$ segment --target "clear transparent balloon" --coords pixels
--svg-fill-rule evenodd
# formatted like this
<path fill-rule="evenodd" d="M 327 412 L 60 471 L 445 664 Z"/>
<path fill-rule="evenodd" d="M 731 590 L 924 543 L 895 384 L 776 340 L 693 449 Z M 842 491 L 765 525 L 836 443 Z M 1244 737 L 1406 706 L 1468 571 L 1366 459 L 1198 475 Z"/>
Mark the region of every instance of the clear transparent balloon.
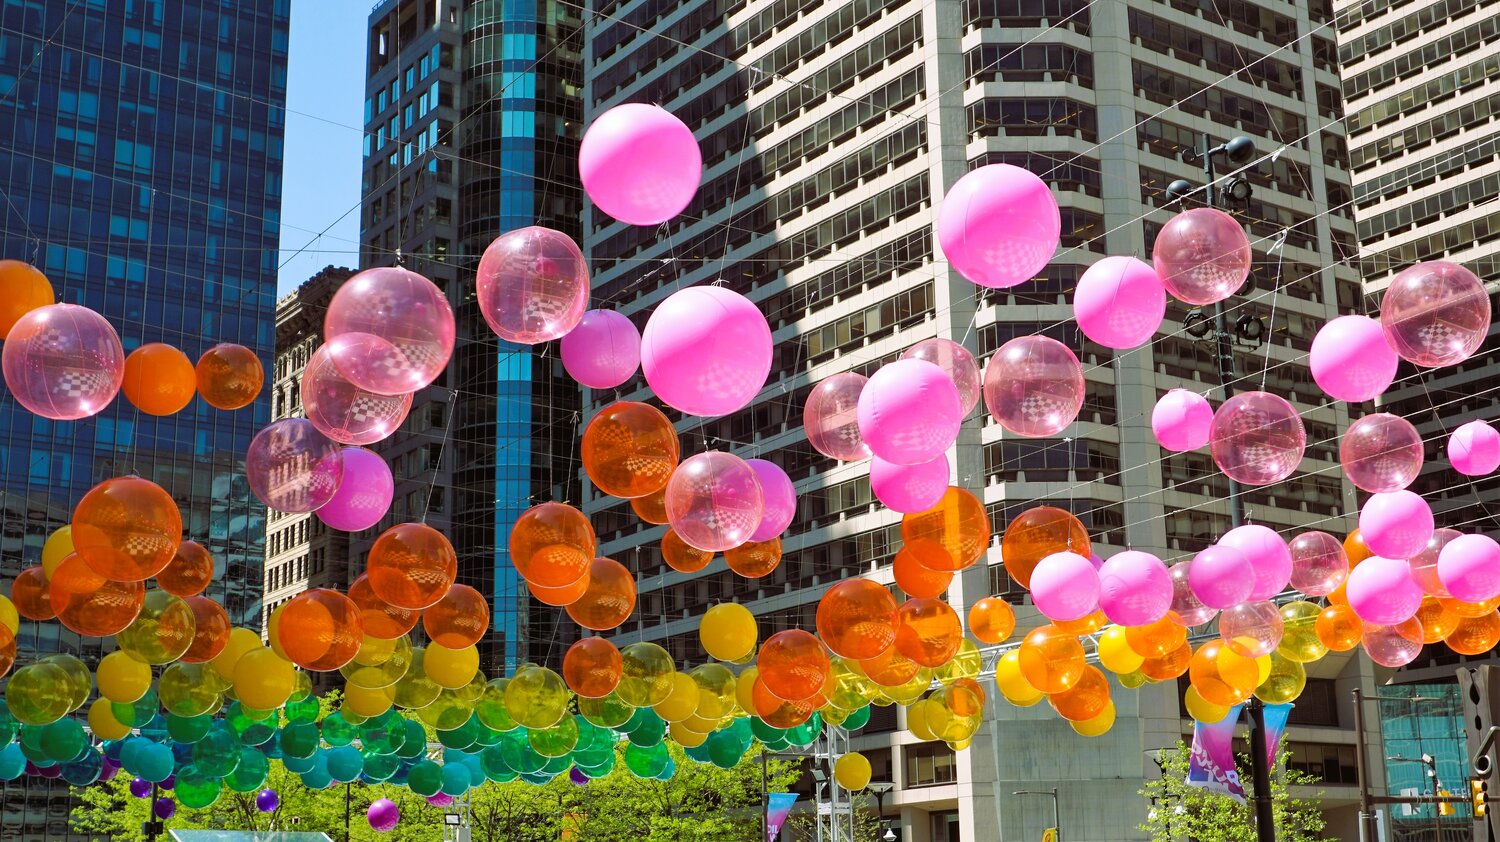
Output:
<path fill-rule="evenodd" d="M 1385 413 L 1362 416 L 1348 427 L 1340 441 L 1340 460 L 1345 474 L 1354 485 L 1368 492 L 1387 492 L 1406 488 L 1419 474 L 1424 461 L 1422 437 L 1412 424 L 1401 417 Z"/>
<path fill-rule="evenodd" d="M 803 425 L 810 444 L 821 454 L 842 461 L 854 461 L 871 456 L 870 451 L 859 430 L 857 412 L 859 398 L 868 381 L 867 377 L 851 372 L 843 372 L 829 377 L 818 383 L 809 394 L 804 409 Z"/>
<path fill-rule="evenodd" d="M 1335 591 L 1348 577 L 1349 563 L 1342 544 L 1335 536 L 1319 531 L 1310 531 L 1299 534 L 1289 544 L 1293 561 L 1290 583 L 1293 588 L 1309 596 L 1325 596 Z"/>
<path fill-rule="evenodd" d="M 991 415 L 1008 431 L 1024 437 L 1042 437 L 1059 434 L 1076 420 L 1085 396 L 1085 383 L 1081 365 L 1076 355 L 1066 346 L 1050 337 L 1034 335 L 1018 337 L 1007 342 L 993 355 L 984 371 L 984 398 Z"/>
<path fill-rule="evenodd" d="M 1388 343 L 1404 359 L 1422 367 L 1439 367 L 1453 365 L 1471 356 L 1481 345 L 1490 327 L 1491 309 L 1489 298 L 1480 279 L 1465 267 L 1450 262 L 1432 261 L 1408 267 L 1393 278 L 1381 302 L 1381 322 Z"/>
<path fill-rule="evenodd" d="M 578 325 L 587 307 L 590 287 L 587 264 L 577 244 L 562 232 L 538 226 L 531 226 L 503 233 L 489 245 L 480 260 L 476 275 L 477 298 L 483 317 L 497 335 L 508 341 L 530 345 L 562 337 Z"/>
<path fill-rule="evenodd" d="M 1258 391 L 1238 394 L 1223 403 L 1215 413 L 1211 431 L 1211 452 L 1215 462 L 1225 474 L 1243 484 L 1257 486 L 1269 485 L 1288 478 L 1300 464 L 1306 445 L 1306 430 L 1296 409 L 1282 397 Z"/>

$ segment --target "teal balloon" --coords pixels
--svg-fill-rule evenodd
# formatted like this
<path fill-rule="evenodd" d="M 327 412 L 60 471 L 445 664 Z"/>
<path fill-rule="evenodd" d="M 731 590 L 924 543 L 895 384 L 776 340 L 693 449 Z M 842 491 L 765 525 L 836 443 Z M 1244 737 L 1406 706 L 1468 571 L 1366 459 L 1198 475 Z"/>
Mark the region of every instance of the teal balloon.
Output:
<path fill-rule="evenodd" d="M 823 728 L 821 717 L 818 713 L 814 712 L 807 722 L 787 731 L 787 740 L 793 745 L 804 747 L 811 745 L 822 732 Z"/>
<path fill-rule="evenodd" d="M 748 719 L 752 732 L 756 738 L 766 743 L 776 740 L 784 740 L 786 731 L 766 723 L 761 719 L 753 716 Z"/>
<path fill-rule="evenodd" d="M 144 724 L 139 726 L 138 730 L 141 736 L 153 742 L 162 743 L 166 742 L 170 737 L 167 720 L 165 716 L 158 712 L 153 714 Z"/>
<path fill-rule="evenodd" d="M 710 762 L 708 743 L 706 739 L 703 744 L 693 747 L 684 747 L 684 755 L 690 759 L 700 763 L 706 763 Z"/>
<path fill-rule="evenodd" d="M 659 745 L 663 742 L 666 732 L 666 723 L 649 708 L 641 708 L 652 715 L 639 723 L 628 735 L 628 740 L 633 744 L 640 747 L 647 748 Z"/>
<path fill-rule="evenodd" d="M 637 777 L 650 780 L 660 774 L 670 760 L 670 755 L 664 743 L 659 743 L 653 746 L 645 747 L 632 743 L 626 747 L 624 755 L 627 768 Z"/>
<path fill-rule="evenodd" d="M 166 745 L 146 741 L 136 752 L 136 775 L 154 783 L 160 783 L 172 775 L 174 768 L 174 758 L 172 750 Z"/>
<path fill-rule="evenodd" d="M 304 723 L 286 725 L 280 732 L 280 741 L 282 752 L 285 758 L 310 758 L 316 753 L 321 739 L 319 730 L 315 725 Z"/>
<path fill-rule="evenodd" d="M 283 709 L 288 722 L 297 723 L 315 723 L 320 710 L 320 704 L 315 697 L 309 696 L 300 700 L 287 702 Z"/>
<path fill-rule="evenodd" d="M 26 765 L 26 757 L 22 752 L 19 744 L 13 742 L 0 749 L 0 780 L 9 781 L 16 780 L 24 773 Z"/>
<path fill-rule="evenodd" d="M 644 725 L 654 720 L 658 723 L 662 722 L 659 715 L 650 707 L 640 707 L 634 709 L 628 721 L 616 730 L 628 734 L 633 733 Z"/>
<path fill-rule="evenodd" d="M 224 781 L 230 790 L 241 793 L 253 792 L 261 788 L 265 783 L 269 774 L 269 761 L 261 752 L 249 746 L 240 749 L 240 760 L 234 770 Z"/>
<path fill-rule="evenodd" d="M 400 767 L 401 761 L 391 753 L 386 755 L 371 755 L 365 757 L 362 775 L 362 779 L 377 783 L 389 780 Z"/>
<path fill-rule="evenodd" d="M 530 746 L 528 730 L 522 726 L 505 733 L 499 745 L 506 764 L 519 773 L 524 775 L 539 771 L 547 761 Z"/>
<path fill-rule="evenodd" d="M 607 755 L 605 755 L 604 760 L 597 764 L 588 765 L 581 763 L 577 763 L 578 767 L 582 771 L 591 779 L 597 780 L 609 774 L 616 767 L 616 754 L 612 751 Z"/>
<path fill-rule="evenodd" d="M 616 739 L 614 732 L 591 726 L 586 729 L 581 729 L 579 741 L 572 753 L 575 763 L 581 766 L 598 766 L 613 758 Z"/>
<path fill-rule="evenodd" d="M 10 710 L 4 699 L 0 699 L 0 746 L 9 745 L 16 739 L 19 731 L 20 723 L 11 715 Z"/>
<path fill-rule="evenodd" d="M 192 765 L 201 773 L 216 780 L 223 778 L 233 772 L 239 762 L 241 745 L 237 737 L 229 726 L 221 721 L 215 721 L 206 735 L 192 746 Z"/>
<path fill-rule="evenodd" d="M 89 738 L 82 724 L 77 719 L 64 718 L 41 727 L 41 747 L 47 756 L 60 762 L 69 761 L 79 756 L 80 752 L 89 746 Z"/>
<path fill-rule="evenodd" d="M 764 746 L 771 751 L 784 751 L 791 748 L 791 743 L 784 739 L 777 739 L 775 740 L 766 740 L 762 741 Z"/>
<path fill-rule="evenodd" d="M 300 775 L 304 785 L 314 789 L 324 789 L 329 787 L 333 782 L 328 770 L 327 755 L 325 751 L 319 751 L 312 757 L 313 767 Z"/>
<path fill-rule="evenodd" d="M 428 760 L 421 760 L 412 766 L 408 773 L 408 786 L 415 794 L 425 797 L 437 794 L 441 789 L 443 781 L 443 767 Z"/>
<path fill-rule="evenodd" d="M 488 779 L 498 782 L 504 782 L 515 779 L 517 773 L 505 760 L 499 746 L 491 746 L 482 750 L 479 754 L 481 768 Z"/>
<path fill-rule="evenodd" d="M 236 734 L 244 746 L 259 746 L 271 739 L 276 733 L 274 721 L 270 721 L 266 718 L 251 716 L 242 708 L 239 702 L 235 701 L 225 708 L 224 720 Z"/>
<path fill-rule="evenodd" d="M 286 756 L 281 759 L 282 764 L 287 771 L 296 774 L 304 774 L 315 768 L 316 764 L 316 760 L 315 755 L 310 755 L 306 757 L 298 757 Z"/>
<path fill-rule="evenodd" d="M 543 757 L 554 758 L 568 755 L 575 747 L 579 740 L 579 729 L 577 716 L 569 714 L 564 716 L 555 726 L 543 729 L 534 729 L 529 732 L 529 741 L 532 748 Z"/>
<path fill-rule="evenodd" d="M 373 718 L 358 726 L 358 735 L 361 746 L 361 753 L 367 758 L 378 755 L 394 755 L 396 751 L 405 741 L 405 732 L 402 718 L 393 710 Z"/>
<path fill-rule="evenodd" d="M 364 767 L 364 759 L 356 748 L 351 745 L 345 745 L 330 749 L 326 752 L 329 775 L 336 781 L 342 783 L 352 782 L 358 778 Z"/>
<path fill-rule="evenodd" d="M 342 746 L 349 745 L 357 734 L 356 727 L 345 719 L 340 712 L 335 712 L 326 717 L 321 724 L 323 740 L 330 746 Z"/>
<path fill-rule="evenodd" d="M 52 765 L 56 762 L 50 755 L 42 743 L 42 739 L 45 734 L 45 726 L 25 724 L 21 726 L 18 736 L 18 743 L 27 759 L 36 764 L 43 763 L 47 765 Z"/>
<path fill-rule="evenodd" d="M 117 721 L 128 727 L 139 728 L 156 716 L 160 708 L 156 690 L 152 687 L 141 698 L 130 704 L 111 703 L 111 711 Z"/>
<path fill-rule="evenodd" d="M 737 765 L 744 755 L 745 748 L 734 734 L 728 731 L 718 731 L 708 737 L 704 744 L 708 749 L 708 757 L 710 762 L 720 768 L 729 769 Z"/>
<path fill-rule="evenodd" d="M 452 730 L 437 730 L 438 742 L 445 747 L 460 750 L 465 750 L 474 746 L 474 735 L 467 730 L 467 722 L 465 725 Z M 472 717 L 470 721 L 474 721 Z"/>
<path fill-rule="evenodd" d="M 543 772 L 520 775 L 520 778 L 530 784 L 539 786 L 549 783 L 555 776 Z"/>
<path fill-rule="evenodd" d="M 474 727 L 475 747 L 486 747 L 496 745 L 499 741 L 502 732 L 496 731 L 486 726 L 479 717 L 475 716 L 471 718 L 465 727 Z"/>
<path fill-rule="evenodd" d="M 88 786 L 98 780 L 103 768 L 103 754 L 90 747 L 85 747 L 81 755 L 77 758 L 62 764 L 60 778 L 73 786 Z"/>
<path fill-rule="evenodd" d="M 573 765 L 571 758 L 565 755 L 559 757 L 547 759 L 539 773 L 547 773 L 553 775 L 568 771 Z"/>
<path fill-rule="evenodd" d="M 852 712 L 845 720 L 842 727 L 849 731 L 856 731 L 862 729 L 868 723 L 871 714 L 870 705 L 866 705 Z"/>
<path fill-rule="evenodd" d="M 397 756 L 406 759 L 415 759 L 423 756 L 426 751 L 426 733 L 421 724 L 413 720 L 405 720 L 404 728 L 405 732 L 405 738 L 403 744 L 396 752 Z"/>
<path fill-rule="evenodd" d="M 676 765 L 675 760 L 669 757 L 668 762 L 662 771 L 656 776 L 658 780 L 667 781 L 671 780 L 675 774 L 676 770 Z"/>
<path fill-rule="evenodd" d="M 169 714 L 166 718 L 169 737 L 175 742 L 182 744 L 192 744 L 197 742 L 205 736 L 213 722 L 213 716 L 205 715 L 190 717 L 182 717 Z"/>

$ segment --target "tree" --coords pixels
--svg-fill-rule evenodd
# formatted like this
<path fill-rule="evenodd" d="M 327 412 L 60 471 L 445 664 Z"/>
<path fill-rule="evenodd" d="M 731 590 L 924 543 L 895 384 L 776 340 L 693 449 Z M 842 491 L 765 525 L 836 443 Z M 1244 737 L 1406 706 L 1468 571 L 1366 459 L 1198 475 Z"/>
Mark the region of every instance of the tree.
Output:
<path fill-rule="evenodd" d="M 1148 802 L 1147 821 L 1139 826 L 1155 842 L 1191 839 L 1197 842 L 1256 842 L 1253 808 L 1226 795 L 1187 785 L 1190 751 L 1186 744 L 1180 741 L 1175 749 L 1161 751 L 1162 770 L 1159 778 L 1148 782 L 1139 792 Z M 1288 787 L 1316 785 L 1320 782 L 1316 777 L 1286 767 L 1287 752 L 1284 748 L 1278 759 L 1279 774 L 1272 772 L 1271 795 L 1278 840 L 1282 842 L 1311 842 L 1318 839 L 1325 823 L 1317 800 L 1296 798 L 1289 793 Z M 1240 768 L 1250 769 L 1249 757 L 1236 758 Z"/>

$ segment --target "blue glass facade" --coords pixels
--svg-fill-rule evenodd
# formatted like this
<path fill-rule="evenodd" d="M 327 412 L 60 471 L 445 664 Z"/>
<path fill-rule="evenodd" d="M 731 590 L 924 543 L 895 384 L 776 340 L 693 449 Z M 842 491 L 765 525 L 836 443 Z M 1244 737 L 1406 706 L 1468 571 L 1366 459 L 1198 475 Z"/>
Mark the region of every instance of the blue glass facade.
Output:
<path fill-rule="evenodd" d="M 1439 789 L 1455 795 L 1468 796 L 1469 778 L 1462 700 L 1457 683 L 1437 683 L 1407 684 L 1382 688 L 1378 702 L 1386 783 L 1389 793 L 1397 795 L 1433 795 L 1433 786 L 1426 765 L 1420 761 L 1424 755 L 1433 758 Z M 1392 839 L 1434 839 L 1433 827 L 1442 826 L 1442 838 L 1465 838 L 1472 821 L 1470 806 L 1465 802 L 1456 805 L 1452 815 L 1440 815 L 1436 806 L 1431 804 L 1395 805 L 1388 806 Z"/>

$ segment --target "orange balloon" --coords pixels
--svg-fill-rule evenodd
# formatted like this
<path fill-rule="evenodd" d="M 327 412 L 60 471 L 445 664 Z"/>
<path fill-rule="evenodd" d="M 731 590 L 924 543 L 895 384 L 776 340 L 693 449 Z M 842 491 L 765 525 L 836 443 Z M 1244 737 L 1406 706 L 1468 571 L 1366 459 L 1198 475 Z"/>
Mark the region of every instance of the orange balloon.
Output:
<path fill-rule="evenodd" d="M 752 698 L 755 708 L 755 712 L 767 724 L 773 727 L 786 729 L 796 727 L 808 721 L 815 709 L 814 705 L 806 701 L 781 699 L 770 690 L 760 676 L 757 676 L 752 687 Z"/>
<path fill-rule="evenodd" d="M 575 583 L 587 573 L 596 554 L 597 542 L 594 530 L 587 517 L 570 505 L 548 502 L 533 507 L 521 515 L 512 528 L 509 543 L 511 561 L 521 576 L 529 582 L 544 588 L 559 588 Z"/>
<path fill-rule="evenodd" d="M 757 658 L 758 678 L 776 698 L 794 701 L 807 700 L 818 694 L 831 670 L 831 661 L 821 641 L 809 632 L 799 629 L 789 629 L 774 634 L 761 646 Z"/>
<path fill-rule="evenodd" d="M 264 382 L 264 371 L 261 361 L 252 350 L 241 345 L 222 343 L 206 351 L 199 359 L 195 371 L 198 392 L 210 405 L 223 410 L 235 410 L 250 405 L 260 393 Z"/>
<path fill-rule="evenodd" d="M 917 598 L 908 600 L 898 608 L 895 648 L 918 665 L 933 668 L 946 664 L 957 652 L 963 641 L 963 629 L 956 611 L 943 600 Z"/>
<path fill-rule="evenodd" d="M 380 639 L 393 640 L 406 634 L 414 628 L 420 616 L 420 611 L 393 606 L 376 595 L 367 574 L 360 574 L 349 587 L 347 594 L 360 610 L 361 618 L 365 634 Z"/>
<path fill-rule="evenodd" d="M 50 282 L 42 272 L 23 261 L 6 259 L 0 261 L 0 339 L 6 338 L 14 325 L 21 317 L 35 309 L 56 303 L 55 293 Z"/>
<path fill-rule="evenodd" d="M 175 347 L 162 343 L 150 343 L 141 346 L 129 354 L 125 363 L 123 390 L 126 397 L 136 408 L 150 415 L 163 416 L 171 415 L 185 408 L 191 401 L 196 391 L 196 372 L 193 364 L 186 355 Z"/>
<path fill-rule="evenodd" d="M 912 680 L 919 673 L 920 666 L 900 652 L 896 647 L 892 647 L 875 657 L 858 661 L 859 667 L 872 682 L 883 687 L 899 687 Z"/>
<path fill-rule="evenodd" d="M 747 542 L 724 553 L 725 560 L 732 571 L 745 578 L 761 578 L 774 571 L 780 564 L 782 557 L 782 546 L 780 538 L 776 537 L 763 542 Z"/>
<path fill-rule="evenodd" d="M 1164 681 L 1176 679 L 1188 672 L 1193 652 L 1190 644 L 1184 641 L 1180 646 L 1160 657 L 1149 657 L 1144 660 L 1139 670 L 1146 677 L 1155 681 Z"/>
<path fill-rule="evenodd" d="M 526 582 L 527 589 L 537 600 L 549 606 L 562 607 L 569 605 L 581 598 L 587 590 L 590 583 L 590 577 L 586 574 L 581 578 L 572 584 L 557 588 L 542 588 L 530 582 Z"/>
<path fill-rule="evenodd" d="M 1048 506 L 1038 506 L 1021 513 L 1007 527 L 1001 541 L 1002 560 L 1010 577 L 1028 590 L 1032 573 L 1041 560 L 1054 553 L 1068 551 L 1089 559 L 1091 552 L 1091 544 L 1086 530 L 1078 519 L 1064 509 Z"/>
<path fill-rule="evenodd" d="M 1108 680 L 1100 670 L 1093 666 L 1085 666 L 1082 675 L 1069 690 L 1049 695 L 1049 702 L 1062 718 L 1074 722 L 1083 722 L 1099 715 L 1110 705 L 1111 697 Z"/>
<path fill-rule="evenodd" d="M 1485 615 L 1500 608 L 1500 596 L 1479 603 L 1472 603 L 1450 598 L 1445 600 L 1451 609 L 1461 618 L 1477 618 Z"/>
<path fill-rule="evenodd" d="M 429 640 L 451 650 L 459 650 L 478 643 L 487 633 L 490 623 L 490 609 L 482 594 L 468 585 L 454 584 L 439 601 L 425 610 L 422 621 Z"/>
<path fill-rule="evenodd" d="M 593 560 L 588 574 L 589 582 L 582 596 L 565 607 L 568 614 L 579 625 L 595 631 L 603 631 L 617 628 L 633 613 L 636 603 L 637 589 L 634 577 L 625 566 L 612 559 L 600 557 Z"/>
<path fill-rule="evenodd" d="M 75 553 L 94 571 L 104 578 L 119 581 L 139 582 L 158 573 L 172 561 L 182 541 L 182 522 L 180 510 L 170 494 L 154 482 L 134 476 L 106 479 L 86 493 L 74 510 L 72 532 Z"/>
<path fill-rule="evenodd" d="M 350 598 L 335 590 L 320 588 L 303 591 L 286 603 L 280 614 L 278 637 L 283 651 L 288 659 L 307 670 L 321 672 L 336 670 L 353 660 L 364 641 L 364 631 L 360 608 Z"/>
<path fill-rule="evenodd" d="M 16 642 L 14 634 L 7 625 L 0 624 L 0 676 L 6 675 L 14 664 L 16 656 Z"/>
<path fill-rule="evenodd" d="M 1060 629 L 1068 633 L 1081 636 L 1095 633 L 1108 624 L 1108 619 L 1101 610 L 1096 611 L 1079 619 L 1068 621 L 1055 621 L 1054 624 Z"/>
<path fill-rule="evenodd" d="M 1238 655 L 1220 639 L 1206 641 L 1190 658 L 1189 673 L 1191 684 L 1205 701 L 1222 706 L 1231 706 L 1245 701 L 1258 684 L 1258 669 L 1255 660 Z"/>
<path fill-rule="evenodd" d="M 987 695 L 982 686 L 974 679 L 965 677 L 954 680 L 949 686 L 954 691 L 947 696 L 949 709 L 956 715 L 966 717 L 981 714 Z"/>
<path fill-rule="evenodd" d="M 1463 618 L 1458 621 L 1457 626 L 1445 639 L 1449 648 L 1460 655 L 1480 655 L 1490 652 L 1500 640 L 1500 613 L 1493 611 L 1475 618 Z"/>
<path fill-rule="evenodd" d="M 933 569 L 954 572 L 965 569 L 983 556 L 989 544 L 991 527 L 984 505 L 971 492 L 955 487 L 949 487 L 938 504 L 927 510 L 903 515 L 901 527 L 902 539 L 907 548 L 926 544 L 921 551 L 923 564 Z"/>
<path fill-rule="evenodd" d="M 893 563 L 893 575 L 897 585 L 907 597 L 934 598 L 940 597 L 949 587 L 954 576 L 952 571 L 933 568 L 927 565 L 951 566 L 946 553 L 934 544 L 925 543 L 920 545 L 905 547 L 896 553 Z"/>
<path fill-rule="evenodd" d="M 664 489 L 679 460 L 679 440 L 671 421 L 659 410 L 645 403 L 621 401 L 605 406 L 586 426 L 580 445 L 581 460 L 587 477 L 604 493 L 622 498 L 638 498 Z"/>
<path fill-rule="evenodd" d="M 897 601 L 886 588 L 867 579 L 853 577 L 834 584 L 821 596 L 816 613 L 816 626 L 823 643 L 832 651 L 841 657 L 858 660 L 875 657 L 893 646 L 897 631 Z"/>
<path fill-rule="evenodd" d="M 171 561 L 155 575 L 159 587 L 166 592 L 184 598 L 202 593 L 213 579 L 214 561 L 210 552 L 196 541 L 186 540 L 181 543 Z"/>
<path fill-rule="evenodd" d="M 1075 686 L 1082 677 L 1086 663 L 1085 651 L 1078 638 L 1051 625 L 1045 625 L 1029 631 L 1018 649 L 1018 661 L 1023 677 L 1037 690 L 1049 695 L 1064 692 Z"/>
<path fill-rule="evenodd" d="M 116 634 L 130 625 L 144 605 L 145 587 L 141 581 L 121 582 L 108 579 L 96 572 L 75 553 L 65 558 L 55 571 L 50 581 L 50 599 L 59 620 L 65 626 L 83 636 L 102 637 Z"/>
<path fill-rule="evenodd" d="M 1425 596 L 1415 616 L 1423 629 L 1423 644 L 1433 644 L 1443 641 L 1458 625 L 1461 618 L 1448 602 L 1431 596 Z"/>
<path fill-rule="evenodd" d="M 586 698 L 602 698 L 614 690 L 621 679 L 623 671 L 623 659 L 616 646 L 606 639 L 599 637 L 587 637 L 578 640 L 569 648 L 563 660 L 562 675 L 568 687 L 579 696 Z"/>
<path fill-rule="evenodd" d="M 1169 616 L 1144 626 L 1127 627 L 1125 632 L 1127 645 L 1137 654 L 1145 658 L 1160 658 L 1181 647 L 1187 640 L 1187 629 L 1171 620 Z"/>
<path fill-rule="evenodd" d="M 1016 621 L 1014 610 L 1009 603 L 996 596 L 980 598 L 970 609 L 968 615 L 969 631 L 981 642 L 987 644 L 998 644 L 1008 639 L 1015 629 Z"/>
<path fill-rule="evenodd" d="M 12 583 L 10 597 L 20 615 L 34 621 L 45 621 L 56 618 L 56 610 L 51 604 L 49 583 L 44 570 L 39 564 L 22 569 Z"/>
<path fill-rule="evenodd" d="M 368 553 L 366 574 L 374 594 L 383 601 L 399 608 L 418 610 L 433 605 L 445 595 L 455 580 L 457 569 L 456 553 L 447 538 L 437 530 L 422 523 L 402 523 L 389 528 L 377 538 Z"/>
<path fill-rule="evenodd" d="M 665 484 L 663 487 L 649 494 L 631 499 L 630 504 L 633 510 L 640 519 L 650 524 L 659 525 L 667 524 L 669 520 L 665 505 Z"/>
<path fill-rule="evenodd" d="M 1325 607 L 1315 620 L 1315 632 L 1320 641 L 1331 651 L 1350 651 L 1360 644 L 1363 636 L 1363 622 L 1347 604 L 1336 604 Z"/>
<path fill-rule="evenodd" d="M 1359 529 L 1357 528 L 1349 533 L 1343 543 L 1343 547 L 1351 568 L 1370 557 L 1374 556 L 1374 552 L 1366 544 Z"/>
<path fill-rule="evenodd" d="M 693 547 L 681 539 L 674 530 L 669 527 L 663 535 L 661 542 L 661 551 L 664 561 L 674 570 L 684 573 L 696 572 L 707 566 L 713 558 L 713 553 Z"/>
<path fill-rule="evenodd" d="M 223 607 L 211 599 L 200 595 L 186 597 L 185 600 L 194 612 L 196 623 L 194 638 L 187 651 L 178 660 L 187 663 L 207 663 L 219 655 L 230 641 L 231 625 L 228 616 Z"/>

